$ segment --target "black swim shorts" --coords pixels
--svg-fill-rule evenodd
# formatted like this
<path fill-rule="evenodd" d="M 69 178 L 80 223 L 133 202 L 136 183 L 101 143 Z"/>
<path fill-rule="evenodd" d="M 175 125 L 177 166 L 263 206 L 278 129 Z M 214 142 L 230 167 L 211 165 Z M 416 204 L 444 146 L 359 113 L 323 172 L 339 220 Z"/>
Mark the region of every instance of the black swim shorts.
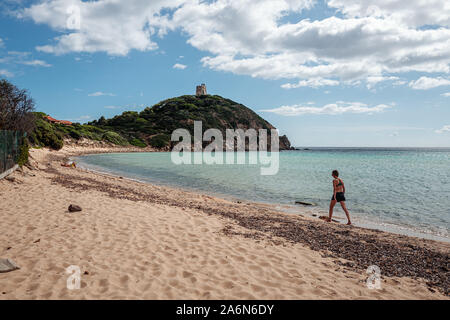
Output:
<path fill-rule="evenodd" d="M 336 195 L 336 199 L 334 198 L 334 194 L 331 200 L 337 200 L 337 202 L 346 201 L 345 197 L 343 192 L 337 192 Z"/>

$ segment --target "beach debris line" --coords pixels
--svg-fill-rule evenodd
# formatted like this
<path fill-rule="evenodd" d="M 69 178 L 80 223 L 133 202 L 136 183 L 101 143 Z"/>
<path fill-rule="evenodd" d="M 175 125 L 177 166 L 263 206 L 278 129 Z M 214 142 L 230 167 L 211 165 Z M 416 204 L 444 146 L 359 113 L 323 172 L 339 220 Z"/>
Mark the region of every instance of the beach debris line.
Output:
<path fill-rule="evenodd" d="M 71 212 L 78 212 L 82 211 L 82 208 L 80 206 L 76 205 L 70 204 L 68 208 L 68 211 Z"/>
<path fill-rule="evenodd" d="M 15 262 L 9 259 L 6 259 L 0 258 L 0 273 L 4 273 L 14 271 L 20 269 L 16 264 Z"/>

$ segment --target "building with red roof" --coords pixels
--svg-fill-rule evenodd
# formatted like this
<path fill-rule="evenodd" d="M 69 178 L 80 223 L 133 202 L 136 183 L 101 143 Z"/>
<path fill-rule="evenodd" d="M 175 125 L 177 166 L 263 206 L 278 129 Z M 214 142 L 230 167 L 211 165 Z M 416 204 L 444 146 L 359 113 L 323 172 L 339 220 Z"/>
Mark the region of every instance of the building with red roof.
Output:
<path fill-rule="evenodd" d="M 47 116 L 46 118 L 49 122 L 53 123 L 57 123 L 65 125 L 72 125 L 72 122 L 64 120 L 59 120 L 55 119 L 50 116 Z"/>

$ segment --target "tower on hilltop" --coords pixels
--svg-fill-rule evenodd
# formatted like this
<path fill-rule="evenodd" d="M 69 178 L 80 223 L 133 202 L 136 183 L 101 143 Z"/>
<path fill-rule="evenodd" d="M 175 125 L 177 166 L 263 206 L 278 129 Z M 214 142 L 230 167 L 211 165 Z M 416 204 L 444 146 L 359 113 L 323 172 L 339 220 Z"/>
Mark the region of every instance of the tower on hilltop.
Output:
<path fill-rule="evenodd" d="M 207 91 L 206 86 L 205 84 L 201 84 L 201 85 L 196 87 L 196 96 L 198 96 L 207 95 Z"/>

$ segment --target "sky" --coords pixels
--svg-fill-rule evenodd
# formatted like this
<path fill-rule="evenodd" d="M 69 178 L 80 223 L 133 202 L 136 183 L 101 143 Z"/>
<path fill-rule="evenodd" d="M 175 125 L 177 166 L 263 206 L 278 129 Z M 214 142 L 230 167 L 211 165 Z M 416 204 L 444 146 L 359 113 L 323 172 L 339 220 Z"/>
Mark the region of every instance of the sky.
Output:
<path fill-rule="evenodd" d="M 164 99 L 194 93 L 196 84 L 206 83 L 209 94 L 216 94 L 246 105 L 287 135 L 293 146 L 352 147 L 450 147 L 450 0 L 409 0 L 406 7 L 404 0 L 223 0 L 209 1 L 187 0 L 100 0 L 96 1 L 62 0 L 29 1 L 25 0 L 1 0 L 0 5 L 0 76 L 29 92 L 36 102 L 36 109 L 59 119 L 84 123 L 104 116 L 109 117 L 131 110 L 140 111 Z"/>

